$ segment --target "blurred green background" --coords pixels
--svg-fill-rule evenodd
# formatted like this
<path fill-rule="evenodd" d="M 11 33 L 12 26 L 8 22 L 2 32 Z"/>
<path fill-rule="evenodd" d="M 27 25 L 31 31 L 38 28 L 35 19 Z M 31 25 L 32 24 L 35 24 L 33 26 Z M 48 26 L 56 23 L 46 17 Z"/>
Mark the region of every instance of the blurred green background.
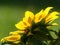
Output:
<path fill-rule="evenodd" d="M 10 30 L 11 31 L 14 31 L 18 29 L 15 27 L 15 25 L 18 21 L 22 20 L 23 16 L 24 16 L 24 12 L 28 10 L 34 12 L 34 14 L 38 12 L 42 9 L 45 9 L 47 7 L 51 7 L 49 6 L 54 7 L 53 12 L 55 10 L 60 12 L 60 5 L 59 7 L 60 3 L 60 0 L 0 0 L 0 39 L 8 35 L 9 35 Z M 55 29 L 57 28 L 60 29 L 60 19 L 59 19 L 55 21 L 59 24 L 58 27 L 53 28 Z"/>

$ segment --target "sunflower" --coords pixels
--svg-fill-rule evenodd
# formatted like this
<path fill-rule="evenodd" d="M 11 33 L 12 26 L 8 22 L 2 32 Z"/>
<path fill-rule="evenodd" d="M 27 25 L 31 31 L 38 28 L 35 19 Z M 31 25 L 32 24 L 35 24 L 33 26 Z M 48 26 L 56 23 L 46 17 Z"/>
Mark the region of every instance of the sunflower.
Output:
<path fill-rule="evenodd" d="M 25 16 L 22 21 L 21 21 L 14 25 L 19 29 L 21 30 L 25 30 L 26 28 L 30 28 L 32 26 L 32 22 L 36 23 L 40 22 L 44 19 L 45 19 L 45 23 L 50 23 L 59 17 L 58 14 L 60 13 L 56 11 L 54 11 L 50 13 L 48 12 L 54 7 L 48 7 L 44 10 L 42 9 L 41 11 L 34 15 L 32 12 L 28 11 L 25 12 Z"/>

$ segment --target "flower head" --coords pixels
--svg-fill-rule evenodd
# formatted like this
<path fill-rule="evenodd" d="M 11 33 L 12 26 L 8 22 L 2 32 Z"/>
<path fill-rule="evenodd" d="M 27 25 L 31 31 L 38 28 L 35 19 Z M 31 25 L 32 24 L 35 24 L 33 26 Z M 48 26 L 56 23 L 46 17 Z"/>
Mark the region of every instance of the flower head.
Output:
<path fill-rule="evenodd" d="M 45 10 L 42 9 L 41 11 L 36 14 L 35 15 L 31 12 L 30 11 L 27 11 L 25 12 L 25 16 L 22 21 L 20 21 L 17 24 L 14 25 L 20 30 L 14 31 L 14 32 L 10 32 L 9 34 L 11 35 L 2 39 L 1 41 L 4 43 L 4 42 L 10 42 L 14 44 L 20 44 L 22 42 L 22 43 L 25 43 L 26 41 L 28 41 L 28 37 L 30 39 L 32 35 L 32 37 L 36 37 L 34 35 L 39 35 L 38 38 L 40 38 L 40 34 L 41 34 L 41 38 L 44 37 L 44 35 L 47 36 L 46 34 L 47 34 L 50 36 L 49 32 L 44 30 L 48 30 L 51 26 L 56 26 L 56 25 L 59 25 L 57 23 L 53 23 L 51 24 L 51 22 L 52 22 L 59 17 L 58 14 L 60 13 L 56 11 L 53 11 L 53 12 L 49 12 L 53 7 L 48 7 Z M 44 32 L 45 31 L 45 32 Z M 43 32 L 44 32 L 44 33 Z M 29 37 L 30 37 L 30 38 Z"/>
<path fill-rule="evenodd" d="M 25 12 L 25 16 L 22 21 L 19 22 L 15 25 L 18 29 L 23 30 L 32 26 L 32 22 L 36 23 L 40 22 L 44 19 L 45 19 L 45 23 L 50 23 L 59 17 L 56 15 L 60 13 L 56 11 L 54 11 L 50 13 L 48 12 L 54 7 L 48 7 L 44 10 L 42 9 L 41 11 L 34 15 L 32 12 L 28 11 Z"/>

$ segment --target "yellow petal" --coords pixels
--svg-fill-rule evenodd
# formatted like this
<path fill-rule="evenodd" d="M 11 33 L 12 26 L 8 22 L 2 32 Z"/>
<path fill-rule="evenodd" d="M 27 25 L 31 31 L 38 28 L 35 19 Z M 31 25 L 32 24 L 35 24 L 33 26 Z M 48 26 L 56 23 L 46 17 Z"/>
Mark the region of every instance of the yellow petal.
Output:
<path fill-rule="evenodd" d="M 47 22 L 45 23 L 49 22 L 50 23 L 54 21 L 56 19 L 60 17 L 58 16 L 53 16 L 55 17 L 51 17 L 45 21 Z"/>
<path fill-rule="evenodd" d="M 43 15 L 43 10 L 42 10 L 35 15 L 35 21 L 34 19 L 35 23 L 36 23 L 42 20 L 43 16 L 42 13 Z"/>
<path fill-rule="evenodd" d="M 8 34 L 16 35 L 21 33 L 25 33 L 25 30 L 21 30 L 23 31 L 19 30 L 17 31 L 11 32 Z"/>
<path fill-rule="evenodd" d="M 12 41 L 10 42 L 20 40 L 21 36 L 19 35 L 11 35 L 13 36 L 9 36 L 7 39 L 7 41 Z"/>
<path fill-rule="evenodd" d="M 23 23 L 24 21 L 25 23 L 28 27 L 30 27 L 32 22 L 31 18 L 24 17 L 23 19 Z"/>
<path fill-rule="evenodd" d="M 26 24 L 22 21 L 21 21 L 16 24 L 15 25 L 17 28 L 22 30 L 26 29 L 27 25 L 24 25 Z"/>
<path fill-rule="evenodd" d="M 6 42 L 7 41 L 7 37 L 5 37 L 1 39 L 1 42 Z"/>
<path fill-rule="evenodd" d="M 55 11 L 51 13 L 45 18 L 47 18 L 52 17 L 57 15 L 58 14 L 60 13 Z"/>
<path fill-rule="evenodd" d="M 30 27 L 32 22 L 34 19 L 34 14 L 32 12 L 28 11 L 25 12 L 25 17 L 23 19 L 23 23 L 24 21 L 27 25 L 28 26 Z"/>
<path fill-rule="evenodd" d="M 59 25 L 56 23 L 51 24 L 54 26 L 55 26 Z"/>
<path fill-rule="evenodd" d="M 59 14 L 59 13 L 55 11 L 51 13 L 46 17 L 46 23 L 50 21 L 52 22 L 53 21 L 58 18 L 57 14 Z"/>
<path fill-rule="evenodd" d="M 45 27 L 48 29 L 52 27 L 50 26 Z"/>
<path fill-rule="evenodd" d="M 49 19 L 50 22 L 49 23 L 53 22 L 55 19 L 59 18 L 59 16 L 53 16 L 55 17 L 51 18 L 51 22 Z"/>
<path fill-rule="evenodd" d="M 44 17 L 46 17 L 47 16 L 49 12 L 53 7 L 47 7 L 44 11 Z"/>
<path fill-rule="evenodd" d="M 52 26 L 57 26 L 59 24 L 55 23 L 52 23 Z M 48 29 L 52 27 L 50 26 L 45 27 L 48 28 Z"/>
<path fill-rule="evenodd" d="M 20 41 L 14 41 L 16 42 L 12 42 L 16 44 L 20 43 Z"/>
<path fill-rule="evenodd" d="M 19 40 L 20 40 L 21 36 L 19 35 L 13 35 L 5 37 L 0 41 L 4 42 L 8 41 L 13 42 Z"/>
<path fill-rule="evenodd" d="M 34 14 L 32 12 L 28 11 L 25 12 L 25 17 L 30 18 L 31 18 L 32 21 L 34 18 Z"/>

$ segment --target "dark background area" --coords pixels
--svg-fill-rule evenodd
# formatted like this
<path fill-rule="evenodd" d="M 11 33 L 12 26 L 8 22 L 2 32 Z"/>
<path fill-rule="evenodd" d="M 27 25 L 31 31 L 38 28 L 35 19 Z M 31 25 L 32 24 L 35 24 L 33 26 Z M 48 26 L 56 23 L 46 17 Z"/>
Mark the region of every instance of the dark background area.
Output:
<path fill-rule="evenodd" d="M 30 7 L 33 11 L 33 9 L 36 10 L 38 11 L 38 10 L 43 8 L 50 7 L 50 6 L 53 7 L 59 11 L 60 9 L 60 0 L 0 0 L 0 4 L 2 5 L 13 6 L 19 7 L 26 8 L 29 6 L 33 6 L 34 7 Z"/>
<path fill-rule="evenodd" d="M 60 8 L 60 0 L 0 0 L 0 4 L 5 5 L 11 5 L 20 6 L 24 6 L 22 7 L 26 6 L 24 7 L 31 5 L 35 6 L 36 7 L 40 7 L 38 8 L 43 7 L 44 7 L 44 8 L 48 6 L 57 7 L 55 8 Z"/>
<path fill-rule="evenodd" d="M 60 6 L 60 0 L 0 0 L 0 4 L 5 4 L 10 5 L 8 4 L 13 5 L 17 5 L 22 6 L 26 5 L 24 6 L 33 5 L 39 7 L 39 6 L 43 7 L 48 6 L 60 7 L 59 4 Z"/>

